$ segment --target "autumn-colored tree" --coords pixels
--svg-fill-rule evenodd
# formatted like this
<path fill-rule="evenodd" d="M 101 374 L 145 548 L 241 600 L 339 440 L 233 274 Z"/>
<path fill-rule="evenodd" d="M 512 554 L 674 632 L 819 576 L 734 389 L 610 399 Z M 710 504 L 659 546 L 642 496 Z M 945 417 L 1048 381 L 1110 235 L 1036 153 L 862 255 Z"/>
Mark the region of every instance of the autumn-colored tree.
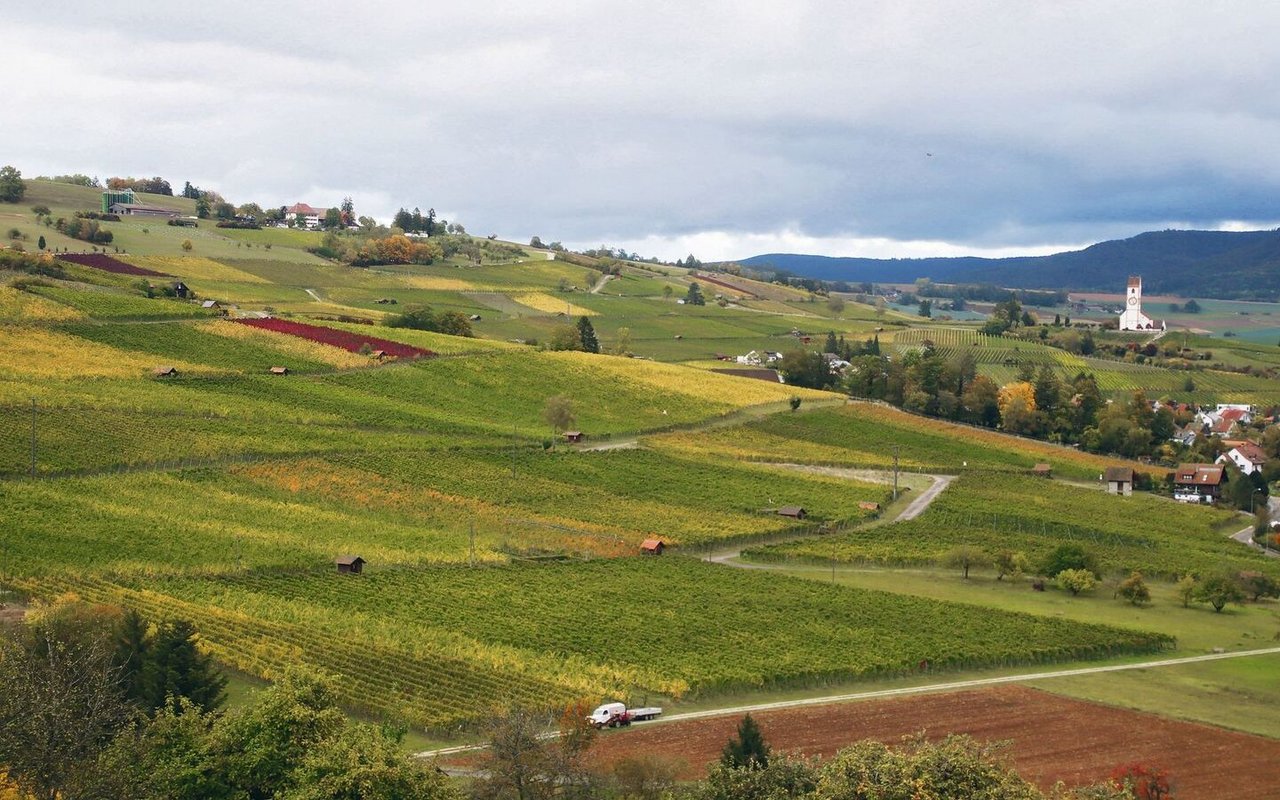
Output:
<path fill-rule="evenodd" d="M 377 241 L 377 250 L 378 256 L 384 263 L 399 264 L 412 263 L 414 255 L 414 244 L 408 237 L 401 235 L 395 235 Z"/>
<path fill-rule="evenodd" d="M 1164 768 L 1147 765 L 1137 762 L 1117 766 L 1109 776 L 1112 783 L 1118 788 L 1127 789 L 1136 800 L 1164 800 L 1173 796 L 1170 780 L 1167 772 Z"/>
<path fill-rule="evenodd" d="M 1134 570 L 1131 575 L 1120 583 L 1117 589 L 1117 596 L 1136 606 L 1141 606 L 1150 603 L 1151 599 L 1150 591 L 1141 573 Z"/>
<path fill-rule="evenodd" d="M 1035 387 L 1031 382 L 1021 381 L 1004 385 L 999 391 L 997 401 L 1003 428 L 1008 431 L 1016 433 L 1029 432 L 1034 422 L 1034 414 L 1036 410 Z"/>

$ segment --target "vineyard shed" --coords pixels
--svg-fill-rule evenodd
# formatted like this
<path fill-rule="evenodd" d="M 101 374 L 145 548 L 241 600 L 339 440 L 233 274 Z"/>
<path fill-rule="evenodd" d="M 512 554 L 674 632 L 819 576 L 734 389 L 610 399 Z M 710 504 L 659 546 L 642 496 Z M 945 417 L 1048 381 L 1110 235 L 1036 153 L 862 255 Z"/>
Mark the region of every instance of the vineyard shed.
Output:
<path fill-rule="evenodd" d="M 579 443 L 584 439 L 585 435 L 580 431 L 567 431 L 563 434 L 566 441 L 572 443 Z"/>
<path fill-rule="evenodd" d="M 1031 470 L 1032 476 L 1048 478 L 1052 477 L 1052 468 L 1050 464 L 1046 463 L 1036 463 Z"/>
<path fill-rule="evenodd" d="M 1104 472 L 1103 479 L 1106 485 L 1107 494 L 1126 496 L 1132 496 L 1134 477 L 1134 472 L 1132 468 L 1124 467 L 1109 467 Z"/>
<path fill-rule="evenodd" d="M 344 574 L 361 574 L 366 561 L 362 557 L 353 555 L 346 555 L 338 557 L 335 561 L 338 572 Z"/>
<path fill-rule="evenodd" d="M 289 368 L 282 366 L 274 366 L 269 369 L 270 374 L 275 375 L 289 375 Z"/>
<path fill-rule="evenodd" d="M 880 504 L 872 501 L 861 501 L 858 503 L 860 510 L 876 512 L 881 510 Z"/>
<path fill-rule="evenodd" d="M 179 374 L 174 366 L 158 366 L 153 371 L 153 375 L 156 377 L 175 377 Z"/>
<path fill-rule="evenodd" d="M 652 538 L 644 540 L 641 546 L 641 553 L 647 555 L 661 555 L 666 547 L 665 543 L 661 540 Z"/>
<path fill-rule="evenodd" d="M 783 506 L 777 510 L 778 515 L 796 519 L 805 519 L 809 513 L 803 507 L 797 506 Z"/>

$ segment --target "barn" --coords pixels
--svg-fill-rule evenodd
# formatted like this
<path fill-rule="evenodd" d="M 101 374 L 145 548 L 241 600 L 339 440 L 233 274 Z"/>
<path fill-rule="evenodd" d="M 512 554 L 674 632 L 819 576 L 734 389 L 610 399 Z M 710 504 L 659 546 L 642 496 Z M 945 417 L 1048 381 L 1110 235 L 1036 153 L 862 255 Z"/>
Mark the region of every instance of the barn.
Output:
<path fill-rule="evenodd" d="M 1106 490 L 1109 494 L 1125 496 L 1131 496 L 1133 491 L 1134 473 L 1133 468 L 1123 467 L 1109 467 L 1104 471 L 1103 480 L 1106 485 Z"/>

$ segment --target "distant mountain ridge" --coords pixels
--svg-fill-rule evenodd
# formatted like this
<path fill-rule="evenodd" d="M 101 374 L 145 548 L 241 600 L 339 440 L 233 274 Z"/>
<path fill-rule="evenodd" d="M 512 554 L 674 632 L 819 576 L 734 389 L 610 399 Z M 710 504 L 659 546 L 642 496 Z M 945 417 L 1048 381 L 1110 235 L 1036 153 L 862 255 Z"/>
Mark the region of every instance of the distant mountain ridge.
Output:
<path fill-rule="evenodd" d="M 1049 255 L 992 259 L 976 257 L 900 259 L 848 258 L 793 254 L 769 254 L 756 256 L 736 262 L 754 268 L 773 267 L 809 277 L 856 282 L 908 283 L 924 276 L 945 283 L 990 283 L 1008 287 L 1122 292 L 1128 275 L 1141 274 L 1146 293 L 1233 299 L 1280 300 L 1280 230 L 1243 232 L 1167 230 L 1140 234 L 1128 239 L 1102 242 L 1080 250 Z"/>

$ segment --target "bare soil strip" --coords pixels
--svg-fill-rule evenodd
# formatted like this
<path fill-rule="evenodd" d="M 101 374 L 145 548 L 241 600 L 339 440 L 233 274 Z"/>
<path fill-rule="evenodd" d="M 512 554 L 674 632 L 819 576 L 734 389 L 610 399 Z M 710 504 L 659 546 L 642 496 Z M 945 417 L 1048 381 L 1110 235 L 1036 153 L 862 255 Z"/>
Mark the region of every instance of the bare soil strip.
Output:
<path fill-rule="evenodd" d="M 1280 741 L 1067 698 L 1024 687 L 1007 686 L 918 697 L 752 712 L 774 751 L 826 757 L 859 740 L 871 738 L 890 743 L 922 731 L 931 739 L 962 732 L 982 741 L 1011 741 L 1009 755 L 1020 774 L 1047 789 L 1059 780 L 1075 786 L 1103 780 L 1115 766 L 1135 761 L 1168 768 L 1181 800 L 1220 798 L 1247 787 L 1249 797 L 1280 797 Z M 625 757 L 645 754 L 686 762 L 680 774 L 683 779 L 699 779 L 737 730 L 738 715 L 645 725 L 600 736 L 592 752 L 598 764 L 607 765 Z"/>

